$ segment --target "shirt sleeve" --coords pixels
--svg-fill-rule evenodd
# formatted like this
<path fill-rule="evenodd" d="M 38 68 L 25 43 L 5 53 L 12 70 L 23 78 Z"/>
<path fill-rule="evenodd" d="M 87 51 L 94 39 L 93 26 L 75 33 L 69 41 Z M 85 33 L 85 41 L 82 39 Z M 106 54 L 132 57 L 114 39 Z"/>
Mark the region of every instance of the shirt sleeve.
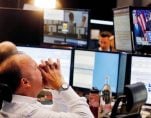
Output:
<path fill-rule="evenodd" d="M 94 118 L 86 101 L 86 98 L 82 97 L 79 97 L 74 91 L 71 87 L 68 90 L 59 92 L 57 91 L 52 91 L 53 97 L 53 105 L 51 111 L 50 109 L 48 110 L 41 109 L 39 112 L 37 110 L 36 113 L 32 114 L 32 117 L 34 118 L 38 118 L 42 117 L 47 118 Z"/>

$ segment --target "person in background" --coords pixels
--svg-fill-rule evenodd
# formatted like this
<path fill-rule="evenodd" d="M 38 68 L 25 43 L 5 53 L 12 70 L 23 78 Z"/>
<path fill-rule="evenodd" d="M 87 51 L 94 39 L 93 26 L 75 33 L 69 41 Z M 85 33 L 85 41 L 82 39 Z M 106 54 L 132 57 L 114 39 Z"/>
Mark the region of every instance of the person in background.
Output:
<path fill-rule="evenodd" d="M 115 39 L 114 35 L 111 35 L 110 38 L 110 50 L 112 51 L 116 51 L 115 44 Z"/>
<path fill-rule="evenodd" d="M 111 51 L 111 47 L 110 38 L 112 35 L 110 32 L 106 31 L 102 32 L 100 32 L 100 35 L 98 43 L 99 45 L 98 50 L 101 51 Z"/>
<path fill-rule="evenodd" d="M 13 43 L 9 41 L 4 41 L 0 43 L 0 63 L 12 54 L 16 52 L 17 50 L 16 45 Z"/>
<path fill-rule="evenodd" d="M 74 21 L 74 15 L 71 11 L 69 14 L 68 30 L 68 33 L 71 34 L 75 34 L 76 33 L 75 29 L 76 31 L 76 23 Z"/>
<path fill-rule="evenodd" d="M 80 27 L 84 27 L 82 28 L 86 27 L 87 16 L 86 18 L 86 16 L 82 16 L 82 18 L 81 22 Z"/>
<path fill-rule="evenodd" d="M 34 60 L 29 56 L 25 54 L 20 52 L 16 52 L 10 56 L 5 59 L 0 65 L 0 107 L 1 109 L 0 114 L 5 117 L 7 116 L 11 118 L 46 118 L 67 118 L 91 118 L 95 117 L 93 116 L 87 103 L 85 98 L 81 97 L 79 97 L 69 85 L 65 83 L 61 73 L 60 66 L 60 61 L 58 60 L 54 63 L 50 58 L 46 61 L 42 61 L 42 63 L 38 66 Z M 49 108 L 39 103 L 36 98 L 38 94 L 43 88 L 51 89 L 52 90 L 53 100 L 53 105 Z M 62 109 L 62 108 L 66 108 L 67 109 Z"/>

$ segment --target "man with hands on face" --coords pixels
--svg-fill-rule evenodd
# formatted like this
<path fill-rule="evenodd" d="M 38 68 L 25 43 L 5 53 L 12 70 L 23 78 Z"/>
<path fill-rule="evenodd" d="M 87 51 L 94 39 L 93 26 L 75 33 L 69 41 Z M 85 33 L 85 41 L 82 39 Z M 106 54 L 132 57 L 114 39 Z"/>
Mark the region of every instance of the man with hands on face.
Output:
<path fill-rule="evenodd" d="M 38 66 L 34 60 L 29 56 L 25 54 L 20 52 L 16 52 L 16 53 L 10 56 L 4 61 L 0 64 L 0 86 L 1 94 L 0 93 L 1 104 L 3 101 L 3 105 L 1 107 L 1 112 L 0 112 L 3 117 L 7 116 L 13 118 L 27 118 L 25 117 L 32 118 L 93 118 L 93 116 L 90 110 L 85 98 L 81 97 L 78 96 L 70 86 L 65 83 L 61 74 L 60 65 L 60 61 L 58 60 L 55 62 L 49 59 L 46 61 L 42 61 L 42 63 Z M 53 101 L 53 105 L 50 106 L 52 107 L 47 107 L 39 102 L 38 103 L 37 98 L 36 98 L 40 91 L 45 88 L 50 88 L 52 89 Z"/>

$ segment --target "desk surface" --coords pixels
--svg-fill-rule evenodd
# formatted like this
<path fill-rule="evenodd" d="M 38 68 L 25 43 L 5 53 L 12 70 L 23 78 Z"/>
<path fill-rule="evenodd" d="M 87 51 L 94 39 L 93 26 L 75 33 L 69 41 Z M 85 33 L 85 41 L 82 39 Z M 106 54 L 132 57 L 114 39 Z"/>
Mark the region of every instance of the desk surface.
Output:
<path fill-rule="evenodd" d="M 140 113 L 142 117 L 143 118 L 151 118 L 151 106 L 147 106 L 145 104 L 142 108 L 141 113 Z M 101 117 L 110 118 L 110 116 L 111 112 L 107 113 L 109 114 L 101 113 L 101 112 L 98 114 L 98 118 L 103 118 Z M 112 107 L 114 104 L 115 103 L 112 103 Z"/>

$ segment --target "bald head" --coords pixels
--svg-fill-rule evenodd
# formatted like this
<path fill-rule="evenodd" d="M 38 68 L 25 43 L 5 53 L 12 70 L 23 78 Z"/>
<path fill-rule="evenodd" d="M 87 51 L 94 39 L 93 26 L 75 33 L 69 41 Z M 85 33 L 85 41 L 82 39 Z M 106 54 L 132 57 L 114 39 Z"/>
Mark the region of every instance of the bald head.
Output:
<path fill-rule="evenodd" d="M 0 63 L 0 83 L 7 84 L 5 85 L 9 86 L 13 93 L 15 92 L 18 87 L 20 83 L 21 76 L 21 72 L 19 67 L 15 59 L 17 55 L 20 55 L 16 53 L 16 54 L 8 56 L 7 58 Z"/>
<path fill-rule="evenodd" d="M 0 63 L 4 60 L 9 56 L 13 54 L 17 51 L 16 45 L 13 43 L 9 41 L 4 41 L 0 43 Z"/>
<path fill-rule="evenodd" d="M 0 43 L 0 53 L 12 52 L 17 51 L 16 45 L 13 43 L 8 41 L 4 41 Z"/>
<path fill-rule="evenodd" d="M 36 97 L 41 90 L 43 89 L 43 85 L 42 76 L 37 64 L 36 63 L 31 57 L 21 52 L 19 52 L 10 56 L 6 59 L 0 64 L 0 83 L 3 83 L 7 85 L 11 88 L 12 92 L 16 94 L 23 95 L 27 96 Z"/>

